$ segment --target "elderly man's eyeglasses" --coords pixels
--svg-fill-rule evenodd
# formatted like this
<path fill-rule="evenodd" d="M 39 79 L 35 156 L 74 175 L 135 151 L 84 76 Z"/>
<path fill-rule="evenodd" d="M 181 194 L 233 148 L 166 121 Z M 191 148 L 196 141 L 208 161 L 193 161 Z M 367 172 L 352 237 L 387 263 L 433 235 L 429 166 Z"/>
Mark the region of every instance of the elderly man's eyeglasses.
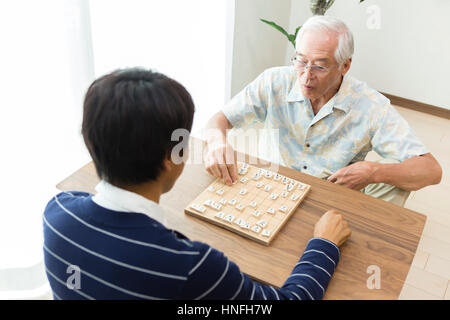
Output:
<path fill-rule="evenodd" d="M 303 71 L 308 69 L 309 67 L 311 71 L 311 73 L 318 74 L 322 74 L 326 73 L 330 70 L 329 69 L 325 67 L 317 65 L 314 65 L 308 66 L 308 64 L 302 60 L 300 56 L 296 55 L 291 59 L 291 61 L 296 69 Z"/>

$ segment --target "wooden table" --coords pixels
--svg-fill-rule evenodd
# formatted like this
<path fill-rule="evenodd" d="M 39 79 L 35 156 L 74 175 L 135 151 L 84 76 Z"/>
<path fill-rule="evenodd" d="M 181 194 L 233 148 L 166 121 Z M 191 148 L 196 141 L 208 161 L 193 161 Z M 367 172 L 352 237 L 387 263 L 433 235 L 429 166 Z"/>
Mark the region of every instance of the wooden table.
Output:
<path fill-rule="evenodd" d="M 311 185 L 311 191 L 277 236 L 269 247 L 259 244 L 216 226 L 185 214 L 183 209 L 214 180 L 208 175 L 202 164 L 188 164 L 172 190 L 161 197 L 161 204 L 166 211 L 168 227 L 179 231 L 191 239 L 205 242 L 224 252 L 226 256 L 238 264 L 242 271 L 259 281 L 280 287 L 289 275 L 305 248 L 308 240 L 312 237 L 314 225 L 326 210 L 335 209 L 340 211 L 348 222 L 352 232 L 351 238 L 341 247 L 341 260 L 326 292 L 325 299 L 397 299 L 401 290 L 417 248 L 426 219 L 424 215 L 363 194 L 346 188 L 285 167 L 278 168 L 280 173 Z M 58 189 L 65 191 L 76 190 L 95 193 L 94 189 L 99 180 L 92 162 L 80 169 L 57 185 Z M 379 266 L 381 273 L 381 289 L 368 289 L 367 281 L 374 271 L 367 272 L 368 266 Z"/>

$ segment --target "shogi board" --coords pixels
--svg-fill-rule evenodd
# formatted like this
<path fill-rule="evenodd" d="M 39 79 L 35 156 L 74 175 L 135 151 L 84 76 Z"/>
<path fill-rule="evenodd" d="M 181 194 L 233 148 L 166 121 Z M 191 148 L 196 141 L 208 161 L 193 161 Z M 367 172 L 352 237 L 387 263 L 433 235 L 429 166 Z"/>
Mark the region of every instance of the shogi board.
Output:
<path fill-rule="evenodd" d="M 211 184 L 184 209 L 186 213 L 224 228 L 262 244 L 269 245 L 308 193 L 311 186 L 273 172 L 255 167 L 248 164 L 238 162 L 238 181 L 231 186 L 224 184 L 222 180 L 218 178 Z"/>

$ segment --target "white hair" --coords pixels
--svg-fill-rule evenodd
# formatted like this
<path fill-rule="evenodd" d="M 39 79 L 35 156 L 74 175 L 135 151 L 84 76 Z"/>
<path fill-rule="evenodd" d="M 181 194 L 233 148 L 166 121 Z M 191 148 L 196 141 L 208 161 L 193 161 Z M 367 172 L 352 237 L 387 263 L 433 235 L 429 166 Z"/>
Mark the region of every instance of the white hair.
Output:
<path fill-rule="evenodd" d="M 296 49 L 298 49 L 299 44 L 300 40 L 304 33 L 308 30 L 325 30 L 329 32 L 333 32 L 339 35 L 337 48 L 334 54 L 335 58 L 339 65 L 342 65 L 347 59 L 351 58 L 354 52 L 354 45 L 353 34 L 344 22 L 338 19 L 328 16 L 316 15 L 309 18 L 303 25 L 300 29 L 297 35 L 296 40 Z"/>

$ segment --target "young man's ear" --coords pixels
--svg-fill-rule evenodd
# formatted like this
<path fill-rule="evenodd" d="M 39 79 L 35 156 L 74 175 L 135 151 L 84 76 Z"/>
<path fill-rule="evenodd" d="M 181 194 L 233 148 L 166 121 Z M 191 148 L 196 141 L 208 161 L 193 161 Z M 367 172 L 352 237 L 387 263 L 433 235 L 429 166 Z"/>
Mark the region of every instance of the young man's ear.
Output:
<path fill-rule="evenodd" d="M 172 170 L 174 164 L 173 163 L 171 159 L 171 155 L 170 153 L 165 156 L 163 160 L 163 165 L 164 171 L 169 172 Z"/>

